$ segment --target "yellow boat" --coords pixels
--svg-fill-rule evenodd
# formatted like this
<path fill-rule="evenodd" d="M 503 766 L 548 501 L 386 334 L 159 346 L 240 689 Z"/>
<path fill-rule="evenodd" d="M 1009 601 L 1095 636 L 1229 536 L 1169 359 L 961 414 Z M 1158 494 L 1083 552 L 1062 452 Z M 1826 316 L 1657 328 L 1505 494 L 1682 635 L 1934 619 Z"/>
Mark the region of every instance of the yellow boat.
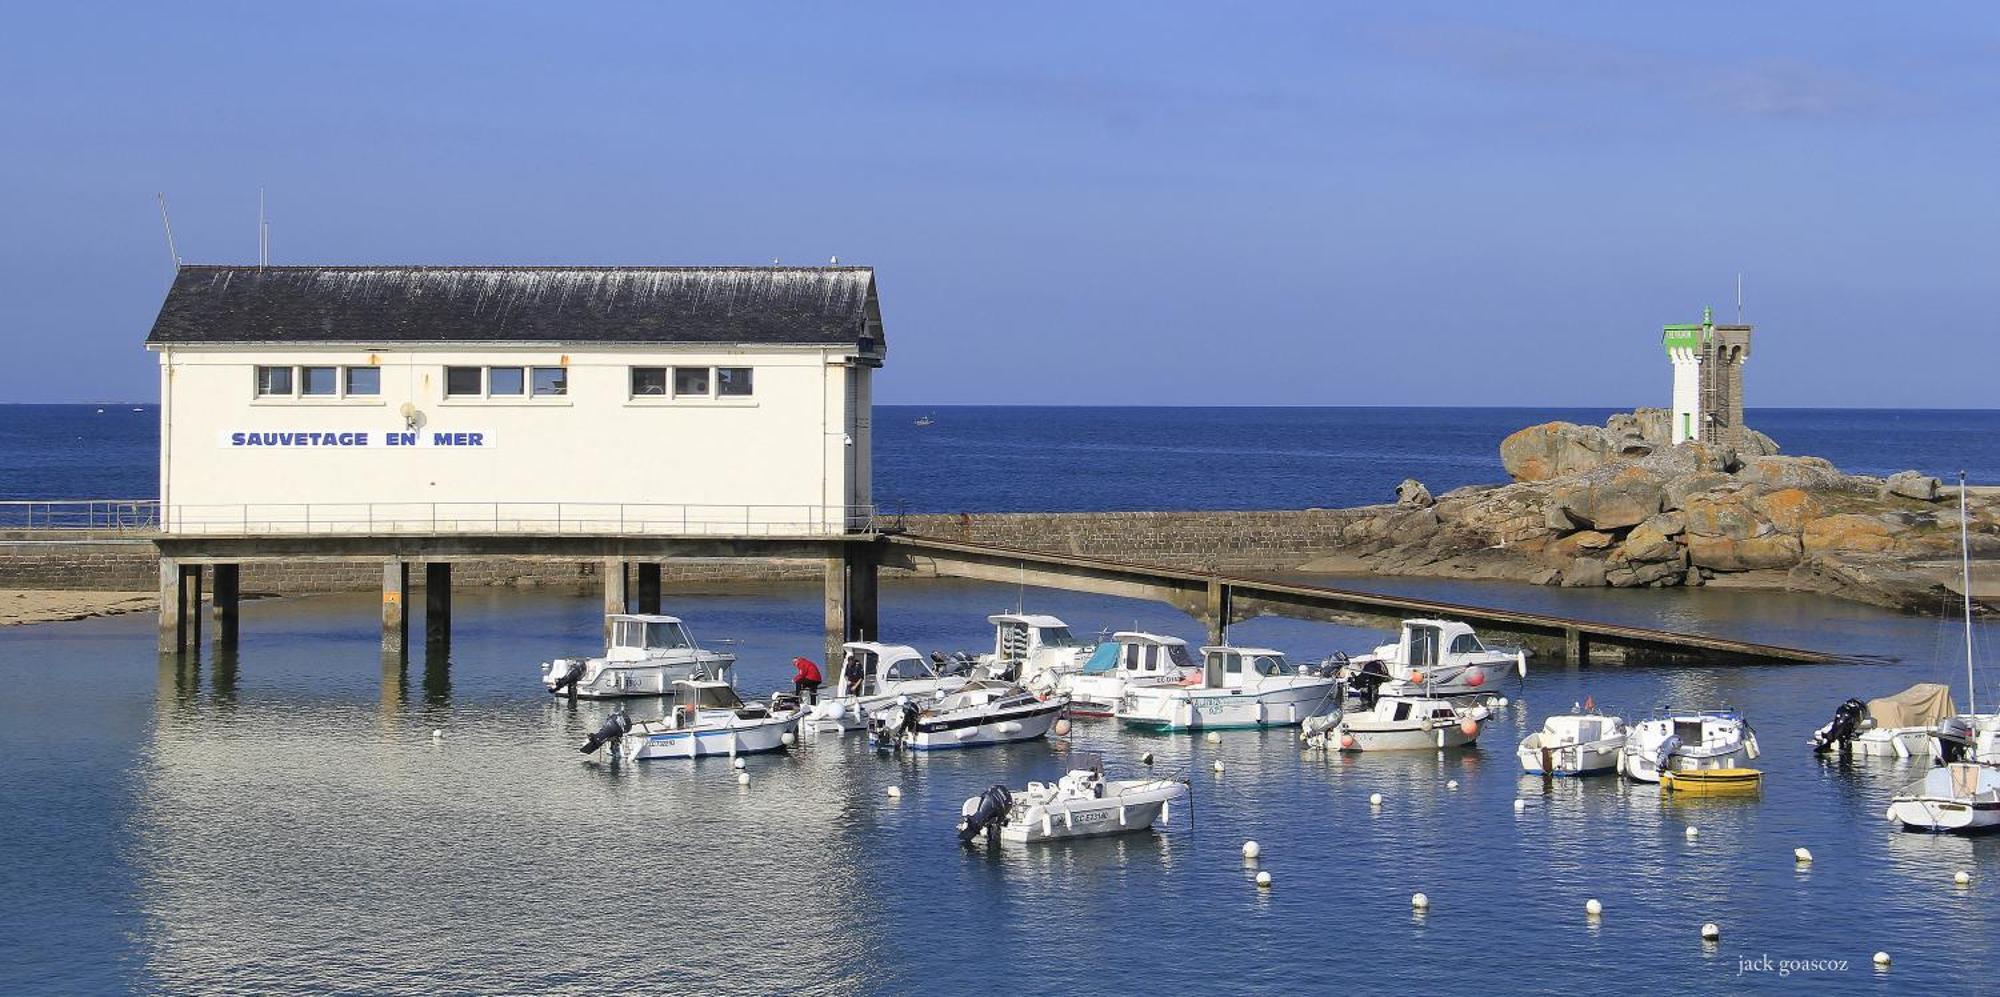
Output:
<path fill-rule="evenodd" d="M 1758 793 L 1761 786 L 1761 771 L 1747 768 L 1723 768 L 1713 769 L 1663 772 L 1661 778 L 1662 789 L 1692 795 L 1718 795 Z"/>

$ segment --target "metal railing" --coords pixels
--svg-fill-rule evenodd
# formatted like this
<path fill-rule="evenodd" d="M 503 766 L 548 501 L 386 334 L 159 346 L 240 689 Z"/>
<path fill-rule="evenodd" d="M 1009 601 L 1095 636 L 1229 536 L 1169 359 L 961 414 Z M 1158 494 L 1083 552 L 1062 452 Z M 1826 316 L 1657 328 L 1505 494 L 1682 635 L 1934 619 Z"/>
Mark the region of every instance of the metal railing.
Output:
<path fill-rule="evenodd" d="M 135 532 L 156 530 L 159 526 L 160 504 L 155 500 L 96 499 L 92 500 L 0 500 L 0 530 L 33 531 L 54 531 Z"/>
<path fill-rule="evenodd" d="M 874 506 L 735 504 L 667 504 L 537 502 L 407 502 L 399 503 L 292 503 L 176 504 L 168 507 L 163 531 L 172 534 L 232 535 L 547 534 L 709 536 L 816 536 L 875 531 L 878 526 Z"/>

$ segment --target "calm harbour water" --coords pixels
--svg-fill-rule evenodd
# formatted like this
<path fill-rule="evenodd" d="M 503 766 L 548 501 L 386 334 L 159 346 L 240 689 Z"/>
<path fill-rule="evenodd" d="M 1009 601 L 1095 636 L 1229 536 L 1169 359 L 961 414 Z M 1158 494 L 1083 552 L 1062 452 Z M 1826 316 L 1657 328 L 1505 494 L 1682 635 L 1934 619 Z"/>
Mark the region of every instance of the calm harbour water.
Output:
<path fill-rule="evenodd" d="M 374 599 L 368 594 L 250 602 L 236 654 L 184 664 L 156 659 L 149 615 L 0 629 L 0 836 L 14 852 L 0 867 L 0 993 L 663 992 L 903 993 L 1536 992 L 1610 986 L 1625 993 L 1983 991 L 2000 944 L 2000 842 L 1899 834 L 1880 812 L 1918 767 L 1822 763 L 1802 743 L 1840 701 L 1935 679 L 1964 689 L 1956 632 L 1936 621 L 1799 596 L 1719 591 L 1589 592 L 1482 583 L 1379 579 L 1383 589 L 1835 648 L 1886 663 L 1768 667 L 1536 669 L 1472 751 L 1332 758 L 1299 750 L 1289 731 L 1226 733 L 1219 745 L 1080 721 L 1069 740 L 932 756 L 879 756 L 852 737 L 749 760 L 747 790 L 725 762 L 605 767 L 574 751 L 610 706 L 554 702 L 536 683 L 536 662 L 598 643 L 596 595 L 461 590 L 452 645 L 385 670 L 376 652 Z M 1508 430 L 1544 418 L 1600 419 L 1604 413 L 1476 410 L 937 410 L 937 426 L 914 429 L 916 410 L 878 410 L 878 496 L 927 496 L 913 510 L 1289 507 L 1375 501 L 1409 472 L 1439 488 L 1500 477 L 1492 446 Z M 1768 782 L 1760 798 L 1686 803 L 1611 778 L 1543 784 L 1520 777 L 1512 746 L 1544 717 L 1584 698 L 1631 717 L 1661 704 L 1740 706 L 1759 730 Z M 1194 781 L 1196 812 L 1160 833 L 1052 847 L 960 850 L 951 834 L 960 801 L 989 785 L 1055 777 L 1070 753 L 1097 752 L 1130 769 L 1143 751 Z M 155 413 L 42 412 L 0 406 L 0 461 L 7 495 L 145 495 Z M 1971 468 L 1977 480 L 2000 480 L 2000 415 L 1985 413 L 1815 413 L 1754 420 L 1794 450 L 1826 454 L 1851 470 Z M 989 639 L 982 617 L 1018 604 L 1063 616 L 1081 633 L 1134 626 L 1200 637 L 1192 620 L 1158 605 L 1056 592 L 943 582 L 884 586 L 886 636 L 927 649 L 973 647 Z M 669 603 L 706 641 L 733 640 L 744 690 L 760 694 L 788 680 L 791 655 L 819 656 L 819 592 L 807 585 L 673 594 Z M 1268 618 L 1239 625 L 1232 636 L 1310 657 L 1378 644 L 1386 634 Z M 1739 972 L 1760 957 L 1847 961 L 1844 971 Z M 1255 868 L 1239 857 L 1245 837 L 1264 846 Z M 1724 938 L 1704 946 L 1696 927 L 1712 919 Z M 1878 948 L 1896 956 L 1886 974 L 1867 965 Z M 1408 896 L 1421 889 L 1433 908 L 1415 917 Z M 1799 869 L 1790 852 L 1803 844 L 1818 861 Z"/>

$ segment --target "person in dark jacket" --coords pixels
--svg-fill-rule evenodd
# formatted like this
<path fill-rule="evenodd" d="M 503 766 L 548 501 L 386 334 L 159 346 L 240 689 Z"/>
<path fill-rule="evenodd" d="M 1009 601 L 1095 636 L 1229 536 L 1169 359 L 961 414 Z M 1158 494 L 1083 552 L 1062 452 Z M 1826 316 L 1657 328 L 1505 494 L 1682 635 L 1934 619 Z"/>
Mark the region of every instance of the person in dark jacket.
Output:
<path fill-rule="evenodd" d="M 822 675 L 816 663 L 803 657 L 795 657 L 793 662 L 795 669 L 794 692 L 811 705 L 817 705 L 817 694 L 822 682 Z"/>

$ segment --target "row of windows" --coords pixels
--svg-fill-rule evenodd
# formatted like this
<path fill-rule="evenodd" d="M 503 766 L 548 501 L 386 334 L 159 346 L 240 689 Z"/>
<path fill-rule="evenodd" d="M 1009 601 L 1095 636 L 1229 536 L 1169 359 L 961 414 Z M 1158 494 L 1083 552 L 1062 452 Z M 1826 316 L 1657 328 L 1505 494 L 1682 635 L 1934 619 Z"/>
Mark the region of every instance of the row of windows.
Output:
<path fill-rule="evenodd" d="M 380 368 L 372 366 L 256 366 L 256 396 L 260 397 L 373 397 L 381 394 Z M 444 394 L 453 398 L 566 397 L 569 371 L 562 367 L 511 367 L 446 366 Z M 753 369 L 748 367 L 634 367 L 629 368 L 631 397 L 740 398 L 753 396 Z"/>
<path fill-rule="evenodd" d="M 317 397 L 380 396 L 380 369 L 372 366 L 257 366 L 256 371 L 256 394 L 260 397 Z"/>
<path fill-rule="evenodd" d="M 630 372 L 630 393 L 633 397 L 666 396 L 671 388 L 672 397 L 747 397 L 753 394 L 752 367 L 631 367 Z"/>
<path fill-rule="evenodd" d="M 567 395 L 567 369 L 562 367 L 495 367 L 451 366 L 445 368 L 445 396 L 450 397 L 518 397 L 530 392 L 537 397 L 554 397 Z"/>

